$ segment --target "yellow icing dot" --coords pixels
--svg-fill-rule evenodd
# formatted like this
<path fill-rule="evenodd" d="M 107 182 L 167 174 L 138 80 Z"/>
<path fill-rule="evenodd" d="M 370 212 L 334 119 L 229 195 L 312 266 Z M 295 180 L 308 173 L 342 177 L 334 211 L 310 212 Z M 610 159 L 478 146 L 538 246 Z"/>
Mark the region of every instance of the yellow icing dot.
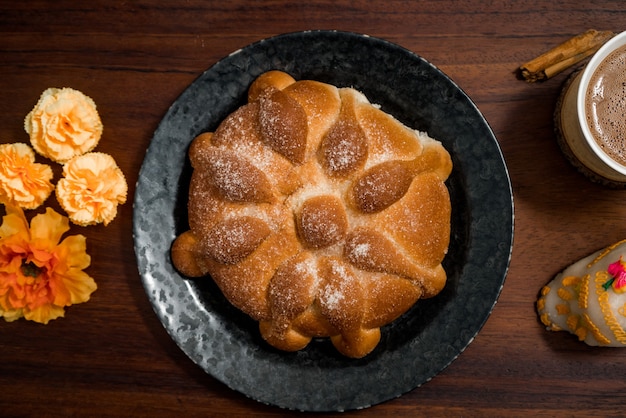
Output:
<path fill-rule="evenodd" d="M 582 278 L 582 282 L 579 291 L 578 306 L 582 309 L 587 309 L 588 305 L 589 289 L 588 283 L 590 278 L 589 273 Z"/>
<path fill-rule="evenodd" d="M 581 280 L 579 277 L 573 276 L 567 276 L 562 279 L 562 285 L 565 286 L 571 286 L 579 284 Z"/>
<path fill-rule="evenodd" d="M 570 309 L 569 305 L 565 304 L 557 304 L 555 307 L 558 313 L 558 314 L 563 315 L 568 314 L 570 313 Z"/>
<path fill-rule="evenodd" d="M 568 290 L 564 288 L 559 288 L 557 292 L 558 296 L 562 299 L 568 301 L 573 299 L 574 297 L 573 293 Z"/>
<path fill-rule="evenodd" d="M 545 300 L 544 298 L 540 298 L 537 302 L 536 305 L 538 310 L 541 311 L 545 309 Z"/>
<path fill-rule="evenodd" d="M 585 313 L 583 313 L 583 319 L 586 327 L 592 334 L 598 343 L 602 345 L 607 345 L 611 342 L 608 338 L 604 336 L 596 325 L 592 322 L 590 317 Z"/>
<path fill-rule="evenodd" d="M 597 271 L 596 274 L 595 281 L 596 279 L 596 289 L 599 290 L 598 286 L 597 286 L 599 283 L 601 287 L 604 291 L 604 287 L 601 286 L 607 281 L 611 279 L 611 277 L 607 271 Z"/>
<path fill-rule="evenodd" d="M 626 344 L 626 333 L 621 326 L 613 314 L 609 300 L 609 296 L 610 292 L 606 291 L 603 286 L 610 277 L 607 271 L 600 271 L 596 273 L 595 283 L 596 293 L 601 310 L 603 314 L 603 318 L 605 323 L 609 328 L 619 343 Z M 604 344 L 607 344 L 611 341 L 607 338 L 603 336 L 604 339 L 608 341 Z"/>
<path fill-rule="evenodd" d="M 626 238 L 625 240 L 620 241 L 609 246 L 602 250 L 598 256 L 591 262 L 587 265 L 587 268 L 591 268 L 592 266 L 603 258 L 607 255 L 614 249 L 620 245 L 626 242 Z"/>
<path fill-rule="evenodd" d="M 570 315 L 567 319 L 566 323 L 569 329 L 573 330 L 571 331 L 576 331 L 578 327 L 579 320 L 579 316 L 577 315 Z"/>
<path fill-rule="evenodd" d="M 583 341 L 586 338 L 587 334 L 587 329 L 583 327 L 579 327 L 581 328 L 576 329 L 575 334 L 579 339 L 579 341 Z"/>
<path fill-rule="evenodd" d="M 544 296 L 548 295 L 551 289 L 549 286 L 543 286 L 541 290 L 541 295 Z"/>
<path fill-rule="evenodd" d="M 540 317 L 541 322 L 546 326 L 551 326 L 552 324 L 549 318 L 549 314 L 547 313 L 543 313 Z"/>
<path fill-rule="evenodd" d="M 621 314 L 621 315 L 626 317 L 626 304 L 622 306 L 618 309 L 618 313 Z"/>

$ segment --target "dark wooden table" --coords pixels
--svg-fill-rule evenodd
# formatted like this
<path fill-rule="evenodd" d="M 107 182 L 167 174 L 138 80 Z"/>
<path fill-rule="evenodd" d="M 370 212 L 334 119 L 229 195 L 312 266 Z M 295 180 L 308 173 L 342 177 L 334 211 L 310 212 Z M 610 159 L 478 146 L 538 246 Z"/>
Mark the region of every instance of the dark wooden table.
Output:
<path fill-rule="evenodd" d="M 0 320 L 0 416 L 282 416 L 288 412 L 253 401 L 223 385 L 192 363 L 170 338 L 155 315 L 142 286 L 136 266 L 132 234 L 132 199 L 140 165 L 155 129 L 172 102 L 210 65 L 247 44 L 276 34 L 309 29 L 334 29 L 364 33 L 392 41 L 421 55 L 443 70 L 473 99 L 494 130 L 509 167 L 515 201 L 515 241 L 508 275 L 496 308 L 475 340 L 459 358 L 431 381 L 401 397 L 364 410 L 348 412 L 341 416 L 490 416 L 622 415 L 626 401 L 626 350 L 589 348 L 565 333 L 547 333 L 537 320 L 534 305 L 539 289 L 568 264 L 604 246 L 626 237 L 626 191 L 605 188 L 589 181 L 570 166 L 557 147 L 551 118 L 561 86 L 569 72 L 543 83 L 529 84 L 514 78 L 515 67 L 572 36 L 590 28 L 618 31 L 626 30 L 626 8 L 621 0 L 485 1 L 312 1 L 306 2 L 260 1 L 82 1 L 1 1 L 0 5 L 0 142 L 28 142 L 22 121 L 47 87 L 73 87 L 94 98 L 106 128 L 98 150 L 114 155 L 129 182 L 129 199 L 110 226 L 73 227 L 71 232 L 85 234 L 93 259 L 88 271 L 100 286 L 89 302 L 69 308 L 65 317 L 45 326 L 22 320 L 10 324 Z"/>

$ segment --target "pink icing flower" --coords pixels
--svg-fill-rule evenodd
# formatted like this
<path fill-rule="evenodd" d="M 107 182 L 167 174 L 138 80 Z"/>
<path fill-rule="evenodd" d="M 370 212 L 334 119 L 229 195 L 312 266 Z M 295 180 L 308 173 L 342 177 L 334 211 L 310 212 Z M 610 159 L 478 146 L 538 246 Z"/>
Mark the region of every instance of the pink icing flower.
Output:
<path fill-rule="evenodd" d="M 626 263 L 623 261 L 621 255 L 619 260 L 609 265 L 607 271 L 613 278 L 610 284 L 617 293 L 622 293 L 626 291 Z"/>

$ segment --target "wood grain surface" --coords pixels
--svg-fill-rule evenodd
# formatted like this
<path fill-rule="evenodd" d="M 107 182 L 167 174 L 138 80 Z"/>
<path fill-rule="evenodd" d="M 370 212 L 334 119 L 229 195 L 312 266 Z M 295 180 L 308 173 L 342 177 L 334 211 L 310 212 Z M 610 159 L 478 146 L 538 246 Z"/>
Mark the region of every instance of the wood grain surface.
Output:
<path fill-rule="evenodd" d="M 557 416 L 622 415 L 626 397 L 626 350 L 589 348 L 566 333 L 547 333 L 537 319 L 534 305 L 539 289 L 568 264 L 600 248 L 626 237 L 626 191 L 597 186 L 578 173 L 564 158 L 555 140 L 551 114 L 568 71 L 546 82 L 530 84 L 516 79 L 513 72 L 520 64 L 586 29 L 626 31 L 626 8 L 622 0 L 446 1 L 359 1 L 331 0 L 300 2 L 274 1 L 69 1 L 0 1 L 0 143 L 29 142 L 22 121 L 47 87 L 73 87 L 94 98 L 104 124 L 104 136 L 97 150 L 114 155 L 129 182 L 129 199 L 110 226 L 73 227 L 71 232 L 85 234 L 93 262 L 88 271 L 100 286 L 89 302 L 68 308 L 66 316 L 45 326 L 27 321 L 0 322 L 0 417 L 87 416 L 283 416 L 291 413 L 253 401 L 221 384 L 191 362 L 169 337 L 151 308 L 138 274 L 132 239 L 132 199 L 140 165 L 155 129 L 170 105 L 204 70 L 229 53 L 268 36 L 309 29 L 333 29 L 363 33 L 389 40 L 421 55 L 445 72 L 474 100 L 496 134 L 509 169 L 515 201 L 515 238 L 509 272 L 497 306 L 479 334 L 463 354 L 430 382 L 400 397 L 367 409 L 323 416 Z"/>

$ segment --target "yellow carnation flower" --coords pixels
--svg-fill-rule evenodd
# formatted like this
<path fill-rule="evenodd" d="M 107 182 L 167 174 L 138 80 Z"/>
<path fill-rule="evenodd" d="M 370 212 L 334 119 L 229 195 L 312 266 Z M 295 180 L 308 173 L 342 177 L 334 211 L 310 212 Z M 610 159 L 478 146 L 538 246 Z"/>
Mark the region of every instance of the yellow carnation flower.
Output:
<path fill-rule="evenodd" d="M 8 205 L 0 230 L 0 315 L 8 322 L 23 317 L 28 320 L 46 324 L 51 320 L 64 316 L 65 307 L 88 301 L 91 295 L 97 288 L 95 281 L 83 271 L 91 262 L 90 257 L 86 252 L 86 238 L 81 235 L 68 236 L 61 241 L 62 236 L 69 230 L 69 220 L 48 207 L 45 214 L 38 214 L 31 220 L 30 227 L 21 209 L 16 206 Z"/>
<path fill-rule="evenodd" d="M 78 225 L 85 226 L 103 222 L 105 226 L 114 219 L 117 213 L 117 205 L 125 203 L 127 195 L 127 184 L 123 174 L 112 157 L 106 153 L 92 152 L 74 158 L 64 165 L 63 172 L 63 178 L 59 180 L 56 190 L 57 199 L 62 207 L 68 214 L 72 222 Z"/>
<path fill-rule="evenodd" d="M 32 111 L 26 116 L 24 126 L 26 131 L 30 136 L 30 140 L 33 147 L 38 153 L 54 161 L 62 163 L 67 161 L 74 157 L 93 150 L 98 143 L 102 134 L 103 126 L 93 100 L 79 91 L 69 88 L 49 88 L 43 92 L 38 102 Z"/>
<path fill-rule="evenodd" d="M 27 209 L 33 209 L 41 205 L 48 198 L 55 186 L 51 182 L 53 175 L 51 167 L 46 164 L 35 163 L 35 153 L 27 144 L 19 143 L 0 145 L 0 200 Z"/>

